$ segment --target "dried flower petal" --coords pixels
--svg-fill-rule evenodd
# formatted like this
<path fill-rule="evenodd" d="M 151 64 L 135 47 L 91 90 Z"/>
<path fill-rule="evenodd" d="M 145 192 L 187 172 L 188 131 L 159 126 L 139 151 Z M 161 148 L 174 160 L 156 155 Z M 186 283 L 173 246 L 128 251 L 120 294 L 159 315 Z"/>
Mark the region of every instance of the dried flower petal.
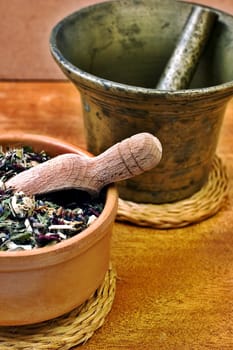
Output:
<path fill-rule="evenodd" d="M 23 192 L 16 192 L 12 197 L 10 203 L 13 215 L 20 218 L 24 218 L 31 215 L 33 212 L 35 208 L 35 198 L 26 196 Z"/>

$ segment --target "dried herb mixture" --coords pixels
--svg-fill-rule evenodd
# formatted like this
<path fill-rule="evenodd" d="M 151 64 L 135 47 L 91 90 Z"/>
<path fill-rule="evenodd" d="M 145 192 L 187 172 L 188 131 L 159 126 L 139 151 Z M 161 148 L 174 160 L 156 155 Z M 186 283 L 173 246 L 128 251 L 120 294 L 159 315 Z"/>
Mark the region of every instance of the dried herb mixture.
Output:
<path fill-rule="evenodd" d="M 21 192 L 14 193 L 11 189 L 4 189 L 4 182 L 18 173 L 49 159 L 49 157 L 44 151 L 39 153 L 34 152 L 30 147 L 22 147 L 24 148 L 10 149 L 6 151 L 0 150 L 0 183 L 1 187 L 0 192 L 0 251 L 8 251 L 29 250 L 54 244 L 71 237 L 81 232 L 86 228 L 99 216 L 103 209 L 104 203 L 104 192 L 97 198 L 91 198 L 89 194 L 76 190 L 71 190 L 61 191 L 43 195 L 30 197 Z"/>

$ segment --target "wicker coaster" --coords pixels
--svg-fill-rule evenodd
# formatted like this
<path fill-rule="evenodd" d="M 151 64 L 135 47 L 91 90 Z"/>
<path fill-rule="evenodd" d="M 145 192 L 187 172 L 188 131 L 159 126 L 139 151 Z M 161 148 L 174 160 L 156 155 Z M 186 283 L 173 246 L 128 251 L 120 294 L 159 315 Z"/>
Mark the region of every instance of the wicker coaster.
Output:
<path fill-rule="evenodd" d="M 197 193 L 186 199 L 174 203 L 162 204 L 146 204 L 136 203 L 119 199 L 119 204 L 118 209 L 117 220 L 130 222 L 141 226 L 145 226 L 162 229 L 183 227 L 193 223 L 199 222 L 213 215 L 219 211 L 226 199 L 228 191 L 228 182 L 227 171 L 220 158 L 216 156 L 213 162 L 211 171 L 209 175 L 207 183 Z"/>
<path fill-rule="evenodd" d="M 52 320 L 33 325 L 8 327 L 0 327 L 0 350 L 33 350 L 58 350 L 56 349 L 68 350 L 75 346 L 85 342 L 92 336 L 95 331 L 103 325 L 105 318 L 111 309 L 115 294 L 116 279 L 116 275 L 113 269 L 110 267 L 101 286 L 96 291 L 87 301 L 77 308 L 65 315 Z"/>

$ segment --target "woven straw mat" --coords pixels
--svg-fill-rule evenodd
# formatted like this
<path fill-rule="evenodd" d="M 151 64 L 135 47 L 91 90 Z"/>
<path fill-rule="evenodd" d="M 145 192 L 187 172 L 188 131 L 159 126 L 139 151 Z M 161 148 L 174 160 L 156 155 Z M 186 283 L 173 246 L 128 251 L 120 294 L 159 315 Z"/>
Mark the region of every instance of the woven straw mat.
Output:
<path fill-rule="evenodd" d="M 116 220 L 129 222 L 141 226 L 146 226 L 160 229 L 175 228 L 183 227 L 193 223 L 199 222 L 215 214 L 219 211 L 226 200 L 228 191 L 228 178 L 226 169 L 221 160 L 218 156 L 215 156 L 207 182 L 200 190 L 190 197 L 186 199 L 173 203 L 161 204 L 146 204 L 136 203 L 119 199 L 118 211 Z"/>
<path fill-rule="evenodd" d="M 68 350 L 75 346 L 85 342 L 93 335 L 95 331 L 103 325 L 105 318 L 111 309 L 115 294 L 116 274 L 114 270 L 110 267 L 101 286 L 96 291 L 87 301 L 77 308 L 65 315 L 52 320 L 33 325 L 22 326 L 0 327 L 0 349 L 3 350 L 60 350 Z"/>

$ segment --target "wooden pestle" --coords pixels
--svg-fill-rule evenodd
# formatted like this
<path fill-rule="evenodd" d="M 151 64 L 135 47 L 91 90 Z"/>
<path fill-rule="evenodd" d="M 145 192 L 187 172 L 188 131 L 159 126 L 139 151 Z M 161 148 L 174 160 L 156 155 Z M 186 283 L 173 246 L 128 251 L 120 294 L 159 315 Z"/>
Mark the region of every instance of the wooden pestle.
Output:
<path fill-rule="evenodd" d="M 162 153 L 162 147 L 158 139 L 149 133 L 139 133 L 118 143 L 111 147 L 101 154 L 95 157 L 88 157 L 84 155 L 72 154 L 65 154 L 57 156 L 47 161 L 20 173 L 8 180 L 5 184 L 6 188 L 12 188 L 16 191 L 22 191 L 28 195 L 32 195 L 71 188 L 84 190 L 92 194 L 97 194 L 106 185 L 110 183 L 130 178 L 140 174 L 154 167 L 159 163 Z"/>
<path fill-rule="evenodd" d="M 184 89 L 188 87 L 197 66 L 197 64 L 207 42 L 217 17 L 216 13 L 207 9 L 205 9 L 199 6 L 194 6 L 192 9 L 183 29 L 175 48 L 156 87 L 158 90 L 173 90 Z"/>

